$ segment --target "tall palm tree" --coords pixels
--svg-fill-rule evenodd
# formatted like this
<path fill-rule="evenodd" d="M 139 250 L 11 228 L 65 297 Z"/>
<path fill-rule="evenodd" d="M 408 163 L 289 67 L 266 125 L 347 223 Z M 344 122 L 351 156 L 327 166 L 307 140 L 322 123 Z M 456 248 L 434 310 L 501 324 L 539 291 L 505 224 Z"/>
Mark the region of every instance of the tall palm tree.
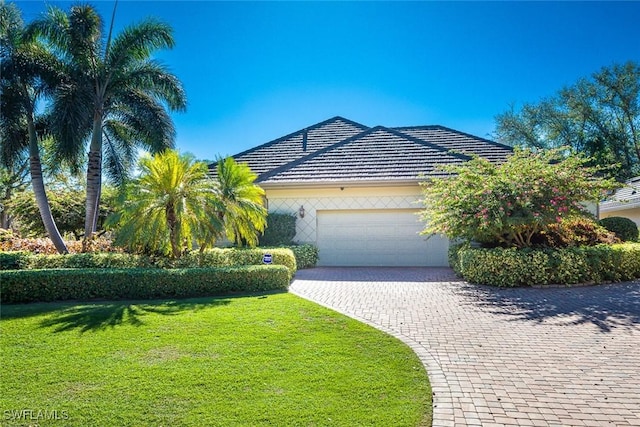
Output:
<path fill-rule="evenodd" d="M 85 144 L 89 141 L 87 169 L 85 235 L 85 243 L 91 238 L 96 226 L 104 164 L 111 179 L 122 179 L 135 158 L 136 146 L 154 153 L 173 147 L 175 138 L 175 129 L 166 109 L 179 112 L 186 108 L 186 97 L 180 81 L 163 65 L 151 57 L 154 51 L 174 46 L 171 27 L 151 19 L 127 28 L 114 37 L 111 28 L 105 40 L 102 33 L 102 19 L 91 5 L 71 6 L 68 14 L 56 8 L 50 8 L 43 18 L 32 22 L 29 31 L 45 39 L 66 64 L 68 80 L 54 94 L 51 112 L 51 128 L 59 143 L 59 156 L 74 161 L 84 152 Z"/>
<path fill-rule="evenodd" d="M 40 214 L 47 233 L 59 253 L 67 253 L 68 251 L 53 218 L 44 185 L 38 135 L 36 131 L 36 103 L 40 97 L 60 82 L 59 64 L 54 56 L 40 43 L 27 37 L 19 9 L 15 5 L 2 2 L 0 6 L 0 59 L 1 63 L 0 76 L 0 108 L 3 112 L 0 116 L 0 128 L 1 146 L 0 155 L 3 165 L 13 165 L 28 149 L 31 182 Z"/>
<path fill-rule="evenodd" d="M 241 245 L 245 243 L 250 246 L 255 246 L 258 242 L 258 235 L 265 231 L 267 211 L 264 205 L 265 191 L 255 183 L 257 175 L 253 173 L 247 164 L 237 162 L 231 157 L 227 158 L 218 160 L 216 167 L 216 192 L 222 208 L 218 213 L 219 217 L 224 224 L 227 238 L 231 241 Z"/>
<path fill-rule="evenodd" d="M 116 244 L 123 245 L 137 252 L 159 252 L 178 258 L 184 249 L 190 249 L 195 241 L 202 247 L 214 243 L 216 238 L 224 232 L 224 225 L 216 214 L 221 208 L 216 192 L 216 184 L 207 175 L 208 169 L 205 163 L 197 162 L 190 155 L 181 155 L 173 149 L 152 156 L 143 157 L 139 162 L 140 176 L 129 184 L 121 200 L 121 208 L 107 222 L 117 230 Z"/>

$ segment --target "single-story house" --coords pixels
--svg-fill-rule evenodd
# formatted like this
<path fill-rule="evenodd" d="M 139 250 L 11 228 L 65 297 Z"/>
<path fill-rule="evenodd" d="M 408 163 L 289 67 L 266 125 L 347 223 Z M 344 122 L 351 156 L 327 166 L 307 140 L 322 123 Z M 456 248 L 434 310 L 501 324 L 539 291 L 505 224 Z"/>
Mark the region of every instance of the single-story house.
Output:
<path fill-rule="evenodd" d="M 605 201 L 600 203 L 599 208 L 599 218 L 603 218 L 615 216 L 624 217 L 631 219 L 640 227 L 640 176 L 627 180 L 623 188 L 619 189 L 609 198 Z"/>
<path fill-rule="evenodd" d="M 423 126 L 388 128 L 381 126 L 369 127 L 341 117 L 335 117 L 232 156 L 239 162 L 246 162 L 258 176 L 257 182 L 266 192 L 268 212 L 297 214 L 295 242 L 315 244 L 319 249 L 319 266 L 447 266 L 448 240 L 441 236 L 426 237 L 418 234 L 424 227 L 417 214 L 420 210 L 421 176 L 433 177 L 443 173 L 436 168 L 444 164 L 458 164 L 468 161 L 471 153 L 495 161 L 502 161 L 513 152 L 511 147 L 441 126 Z"/>

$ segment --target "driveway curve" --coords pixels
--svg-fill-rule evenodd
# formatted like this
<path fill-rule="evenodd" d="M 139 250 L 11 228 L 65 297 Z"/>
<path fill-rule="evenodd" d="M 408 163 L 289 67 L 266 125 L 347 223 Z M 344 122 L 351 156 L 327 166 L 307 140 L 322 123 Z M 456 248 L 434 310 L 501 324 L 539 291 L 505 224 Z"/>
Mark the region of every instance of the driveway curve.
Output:
<path fill-rule="evenodd" d="M 299 271 L 289 290 L 295 294 L 328 307 L 394 335 L 411 346 L 427 368 L 434 395 L 433 426 L 640 426 L 640 281 L 589 287 L 502 289 L 472 285 L 460 280 L 448 268 L 330 268 L 324 267 Z"/>

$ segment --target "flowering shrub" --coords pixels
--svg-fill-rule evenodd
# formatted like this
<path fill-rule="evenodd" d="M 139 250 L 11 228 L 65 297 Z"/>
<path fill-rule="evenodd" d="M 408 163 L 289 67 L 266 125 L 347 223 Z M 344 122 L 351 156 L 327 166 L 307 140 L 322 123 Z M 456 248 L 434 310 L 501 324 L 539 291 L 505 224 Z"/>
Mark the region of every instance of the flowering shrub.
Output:
<path fill-rule="evenodd" d="M 532 239 L 537 245 L 545 247 L 558 248 L 580 246 L 594 246 L 600 244 L 609 244 L 620 243 L 620 239 L 614 233 L 599 225 L 595 220 L 584 218 L 575 218 L 571 219 L 566 219 L 559 223 L 549 225 L 546 229 L 533 237 Z"/>
<path fill-rule="evenodd" d="M 50 239 L 46 238 L 19 238 L 14 237 L 4 240 L 0 240 L 0 251 L 25 251 L 40 254 L 57 254 L 58 252 Z M 112 246 L 112 240 L 103 238 L 97 238 L 88 242 L 88 252 L 122 252 L 122 249 Z M 82 241 L 76 240 L 64 241 L 70 253 L 82 253 Z"/>
<path fill-rule="evenodd" d="M 597 169 L 585 166 L 589 159 L 579 156 L 563 158 L 559 149 L 536 153 L 516 149 L 513 155 L 504 163 L 497 165 L 478 157 L 462 165 L 444 167 L 451 175 L 447 178 L 433 179 L 423 183 L 424 207 L 420 218 L 427 223 L 423 234 L 443 234 L 452 239 L 460 238 L 507 247 L 530 247 L 534 245 L 533 237 L 546 230 L 553 224 L 561 223 L 565 218 L 591 216 L 582 203 L 601 199 L 604 191 L 617 187 L 613 181 L 593 177 Z"/>

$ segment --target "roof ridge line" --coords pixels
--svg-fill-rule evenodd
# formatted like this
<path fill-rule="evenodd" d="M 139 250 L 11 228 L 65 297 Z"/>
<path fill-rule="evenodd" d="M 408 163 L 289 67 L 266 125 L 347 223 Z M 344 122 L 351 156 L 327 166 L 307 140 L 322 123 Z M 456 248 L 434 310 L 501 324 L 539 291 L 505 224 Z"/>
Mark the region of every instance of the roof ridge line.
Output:
<path fill-rule="evenodd" d="M 328 146 L 276 168 L 262 174 L 257 178 L 257 182 L 263 181 L 276 175 L 286 170 L 299 165 L 320 155 L 350 143 L 356 140 L 364 137 L 372 133 L 382 130 L 420 145 L 430 147 L 447 155 L 467 161 L 473 158 L 467 155 L 448 150 L 440 146 L 411 136 L 380 125 L 367 129 L 362 132 Z"/>
<path fill-rule="evenodd" d="M 435 124 L 437 125 L 426 125 L 406 126 L 395 126 L 390 128 L 390 129 L 399 130 L 410 129 L 414 129 L 418 128 L 419 129 L 432 128 L 436 128 L 443 127 L 440 125 Z"/>
<path fill-rule="evenodd" d="M 394 128 L 383 128 L 396 135 L 401 136 L 414 142 L 426 146 L 428 146 L 437 150 L 445 153 L 453 157 L 459 158 L 463 160 L 470 160 L 474 157 L 468 155 L 457 152 L 453 150 L 448 149 L 437 144 L 412 136 L 399 131 Z M 439 126 L 438 124 L 434 126 Z"/>
<path fill-rule="evenodd" d="M 284 140 L 294 137 L 303 132 L 319 128 L 328 124 L 335 121 L 340 120 L 347 123 L 365 130 L 369 129 L 369 127 L 360 123 L 345 118 L 340 116 L 334 116 L 334 117 L 327 119 L 323 121 L 304 128 L 298 130 L 281 137 L 275 139 L 230 156 L 235 158 L 240 156 L 245 155 L 263 148 L 268 147 Z"/>
<path fill-rule="evenodd" d="M 475 135 L 445 126 L 441 125 L 419 125 L 417 126 L 406 126 L 395 128 L 393 129 L 440 129 L 444 130 L 469 137 L 473 139 L 480 140 L 487 143 L 497 146 L 513 150 L 513 147 L 490 139 Z"/>
<path fill-rule="evenodd" d="M 366 129 L 359 133 L 345 139 L 312 152 L 306 155 L 259 175 L 256 182 L 262 181 L 278 174 L 288 169 L 299 165 L 321 154 L 323 154 L 333 149 L 346 144 L 355 139 L 363 136 L 381 128 L 383 126 L 374 126 L 376 127 Z"/>

